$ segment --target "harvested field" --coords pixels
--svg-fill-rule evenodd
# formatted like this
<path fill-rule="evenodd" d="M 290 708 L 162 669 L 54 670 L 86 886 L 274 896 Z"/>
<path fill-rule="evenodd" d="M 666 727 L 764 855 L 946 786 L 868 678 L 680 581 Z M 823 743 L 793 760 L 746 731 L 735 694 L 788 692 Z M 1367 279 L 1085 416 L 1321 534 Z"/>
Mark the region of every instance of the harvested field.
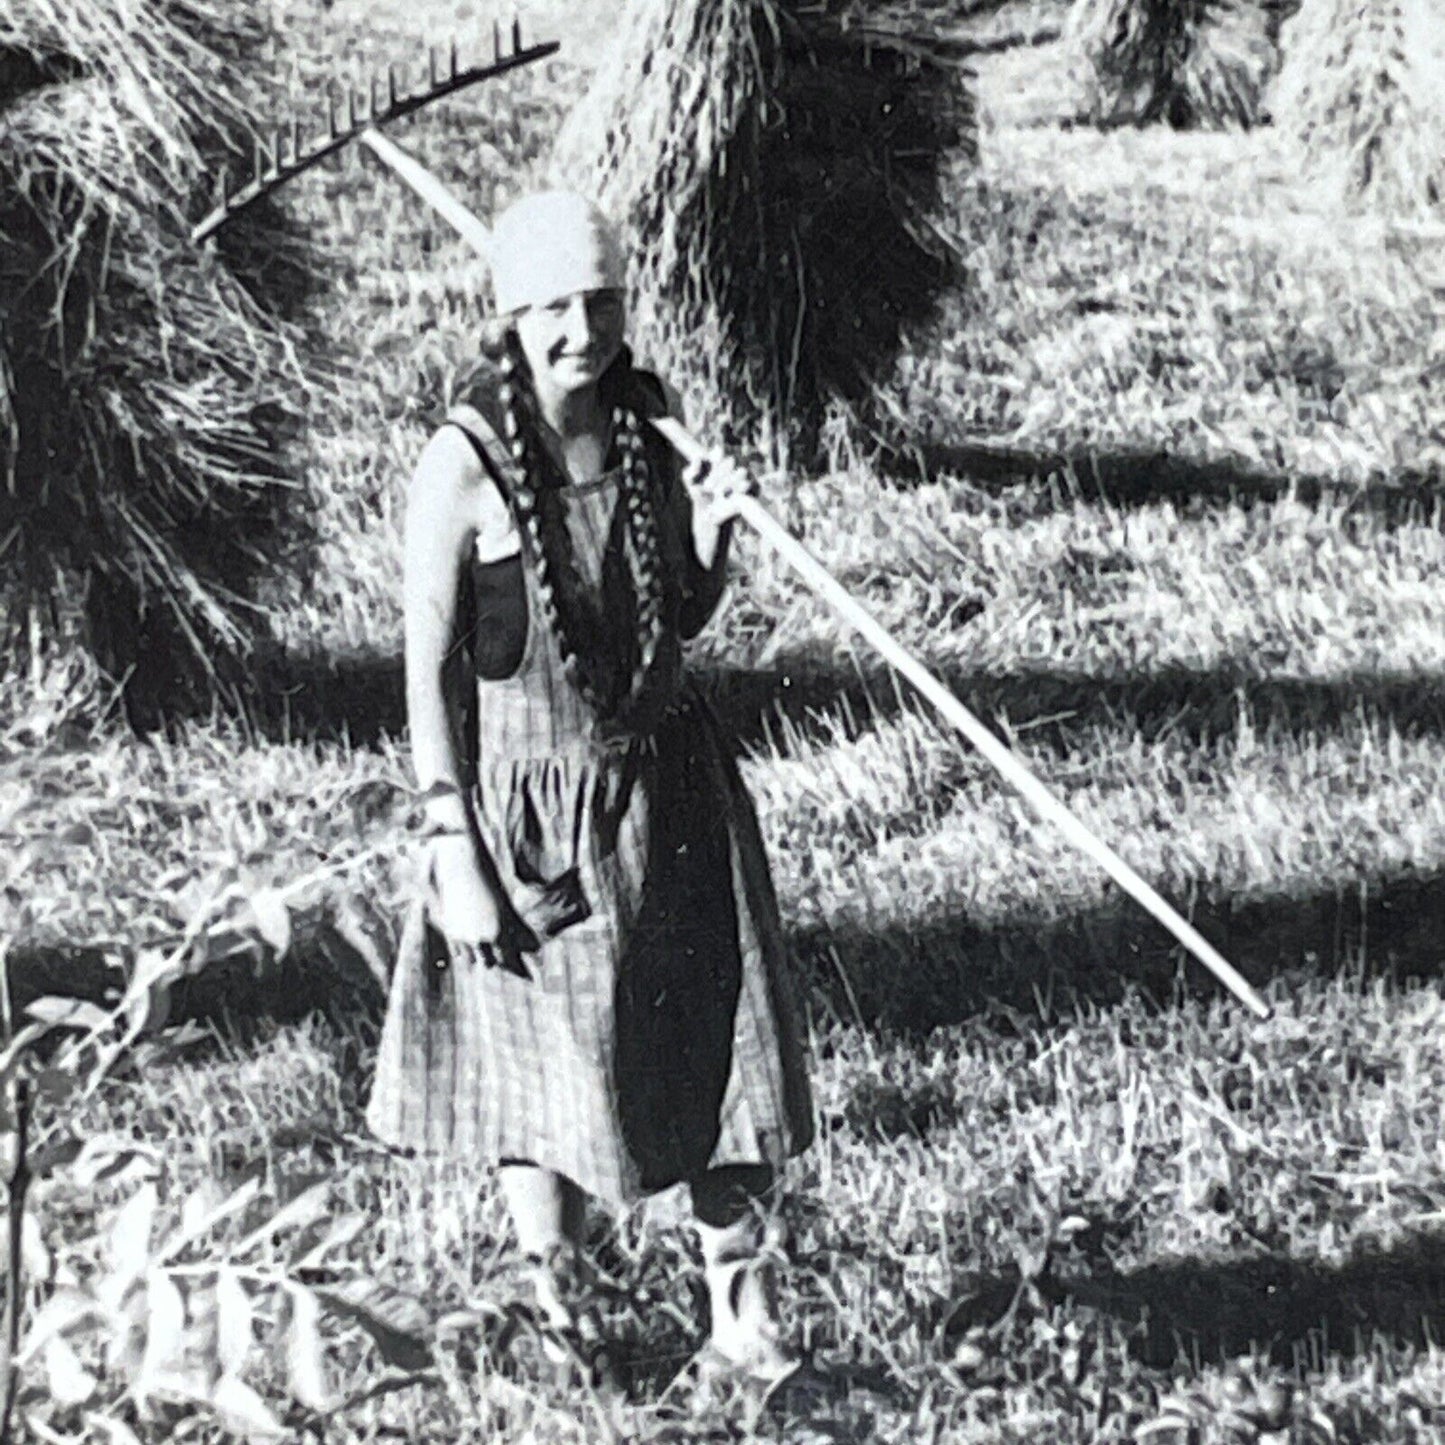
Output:
<path fill-rule="evenodd" d="M 961 247 L 965 269 L 877 387 L 886 435 L 824 426 L 825 466 L 784 475 L 761 462 L 765 498 L 826 564 L 1269 995 L 1276 1018 L 1253 1023 L 896 686 L 772 560 L 743 538 L 731 599 L 693 661 L 741 744 L 808 991 L 821 1138 L 789 1172 L 789 1319 L 836 1386 L 809 1407 L 696 1409 L 666 1381 L 700 1339 L 698 1265 L 667 1196 L 600 1238 L 610 1268 L 649 1294 L 641 1312 L 616 1311 L 632 1394 L 618 1412 L 490 1366 L 484 1348 L 516 1283 L 499 1199 L 472 1171 L 381 1156 L 360 1123 L 391 904 L 408 885 L 397 547 L 403 481 L 481 321 L 481 270 L 378 169 L 356 155 L 293 187 L 286 214 L 325 243 L 307 343 L 348 372 L 310 408 L 301 474 L 317 540 L 307 573 L 267 579 L 277 621 L 246 719 L 193 718 L 145 740 L 96 719 L 94 681 L 78 663 L 13 686 L 0 721 L 0 949 L 20 990 L 55 989 L 154 957 L 230 885 L 225 988 L 179 988 L 165 1009 L 204 1018 L 77 1103 L 37 1102 L 35 1134 L 102 1141 L 33 1185 L 30 1308 L 69 1279 L 88 1285 L 125 1201 L 155 1183 L 154 1241 L 239 1187 L 255 1191 L 166 1269 L 225 1264 L 254 1305 L 245 1379 L 230 1414 L 123 1400 L 99 1330 L 77 1334 L 77 1366 L 34 1360 L 17 1416 L 27 1439 L 164 1439 L 259 1433 L 258 1403 L 290 1438 L 680 1442 L 697 1440 L 1434 1442 L 1445 1434 L 1445 1169 L 1438 1125 L 1445 1102 L 1445 439 L 1439 407 L 1445 292 L 1420 232 L 1337 213 L 1264 134 L 1065 128 L 1058 41 L 1035 44 L 1039 5 L 966 15 L 1020 41 L 977 59 L 981 154 L 962 160 L 934 219 Z M 566 56 L 398 134 L 486 216 L 540 168 L 581 73 Z M 422 4 L 293 0 L 283 61 L 310 84 L 335 65 L 419 53 L 438 19 Z M 335 1222 L 344 1234 L 312 1281 L 370 1279 L 366 1308 L 324 1310 L 321 1397 L 292 1307 L 267 1291 Z M 319 873 L 279 940 L 276 892 Z M 299 1195 L 301 1223 L 270 1237 L 267 1213 Z"/>

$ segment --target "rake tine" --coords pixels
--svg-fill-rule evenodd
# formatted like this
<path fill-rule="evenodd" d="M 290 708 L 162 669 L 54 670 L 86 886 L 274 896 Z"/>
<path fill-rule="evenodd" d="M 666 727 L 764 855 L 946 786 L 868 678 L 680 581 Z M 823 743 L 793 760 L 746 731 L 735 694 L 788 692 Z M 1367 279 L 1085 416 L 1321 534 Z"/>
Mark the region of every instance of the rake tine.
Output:
<path fill-rule="evenodd" d="M 355 73 L 338 94 L 329 85 L 325 92 L 325 132 L 310 139 L 303 135 L 303 119 L 294 115 L 284 123 L 253 130 L 253 175 L 239 186 L 228 179 L 221 188 L 219 204 L 191 229 L 192 240 L 202 242 L 239 211 L 310 166 L 382 124 L 416 111 L 467 88 L 556 53 L 559 47 L 554 40 L 522 49 L 520 20 L 511 28 L 512 52 L 505 52 L 501 24 L 493 22 L 493 60 L 488 63 L 461 67 L 455 36 L 445 45 L 428 45 L 427 85 L 409 86 L 405 66 L 388 65 L 384 82 L 378 70 L 366 78 Z"/>

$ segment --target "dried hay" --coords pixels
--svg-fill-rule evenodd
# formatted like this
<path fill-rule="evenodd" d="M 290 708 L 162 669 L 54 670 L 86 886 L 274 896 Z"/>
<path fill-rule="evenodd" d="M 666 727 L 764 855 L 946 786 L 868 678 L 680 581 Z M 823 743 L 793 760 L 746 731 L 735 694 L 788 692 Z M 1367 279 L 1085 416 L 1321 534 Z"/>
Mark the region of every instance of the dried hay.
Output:
<path fill-rule="evenodd" d="M 1437 212 L 1445 200 L 1445 5 L 1439 0 L 1379 0 L 1364 6 L 1353 0 L 1307 0 L 1283 34 L 1285 58 L 1274 95 L 1274 110 L 1307 175 L 1329 184 L 1343 202 L 1366 205 L 1387 213 L 1414 214 Z"/>
<path fill-rule="evenodd" d="M 899 14 L 832 0 L 632 0 L 616 45 L 565 124 L 552 157 L 555 177 L 593 193 L 631 232 L 636 332 L 647 356 L 674 377 L 694 406 L 715 415 L 728 434 L 813 450 L 829 399 L 865 406 L 872 386 L 889 368 L 909 324 L 925 316 L 954 275 L 957 255 L 934 222 L 949 169 L 973 154 L 975 122 L 970 91 L 956 55 L 933 37 L 914 35 Z"/>
<path fill-rule="evenodd" d="M 237 65 L 263 38 L 248 9 L 222 0 L 12 0 L 0 16 L 0 506 L 0 548 L 6 580 L 0 592 L 0 625 L 23 642 L 41 616 L 51 636 L 79 624 L 88 645 L 113 676 L 131 672 L 134 695 L 172 696 L 180 675 L 215 682 L 222 659 L 244 652 L 255 617 L 243 594 L 278 521 L 281 490 L 275 426 L 289 415 L 300 377 L 282 329 L 260 306 L 243 280 L 251 263 L 271 265 L 274 240 L 241 227 L 220 254 L 198 251 L 187 239 L 188 204 L 216 160 L 244 140 L 253 99 L 237 82 Z"/>
<path fill-rule="evenodd" d="M 1097 124 L 1144 124 L 1162 120 L 1177 128 L 1213 126 L 1249 127 L 1266 119 L 1265 94 L 1277 68 L 1279 28 L 1292 0 L 1077 0 L 1069 15 L 1065 40 L 1071 52 L 1083 117 Z"/>

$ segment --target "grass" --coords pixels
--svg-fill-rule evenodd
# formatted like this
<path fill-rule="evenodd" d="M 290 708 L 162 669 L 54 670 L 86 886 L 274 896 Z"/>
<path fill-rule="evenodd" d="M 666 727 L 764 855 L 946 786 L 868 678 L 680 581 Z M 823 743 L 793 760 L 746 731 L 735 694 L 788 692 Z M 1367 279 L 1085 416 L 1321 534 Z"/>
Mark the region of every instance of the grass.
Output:
<path fill-rule="evenodd" d="M 870 662 L 783 572 L 744 541 L 730 606 L 697 649 L 698 671 L 743 743 L 789 929 L 809 979 L 820 1141 L 790 1172 L 791 1320 L 850 1391 L 806 1417 L 695 1412 L 663 1383 L 699 1337 L 700 1274 L 669 1195 L 598 1239 L 610 1264 L 649 1293 L 642 1312 L 618 1316 L 638 1395 L 618 1427 L 624 1440 L 1430 1441 L 1445 1438 L 1445 1162 L 1439 1149 L 1445 1013 L 1445 547 L 1441 529 L 1440 300 L 1418 237 L 1332 216 L 1294 181 L 1267 131 L 1227 137 L 1059 128 L 1046 45 L 1004 49 L 979 64 L 992 114 L 982 169 L 940 221 L 965 240 L 972 280 L 914 343 L 889 391 L 899 420 L 882 449 L 839 434 L 826 476 L 764 479 L 767 498 L 833 570 L 991 722 L 1082 817 L 1182 906 L 1277 1005 L 1268 1025 L 1246 1019 Z M 40 987 L 173 932 L 220 877 L 273 886 L 378 845 L 361 883 L 333 879 L 279 968 L 231 967 L 216 1029 L 184 1056 L 117 1080 L 77 1123 L 163 1146 L 168 1208 L 199 1182 L 255 1171 L 276 1198 L 325 1177 L 337 1211 L 366 1211 L 352 1258 L 440 1310 L 506 1296 L 515 1284 L 498 1200 L 468 1169 L 392 1161 L 366 1144 L 361 1119 L 377 996 L 365 968 L 337 998 L 338 930 L 380 938 L 406 885 L 396 549 L 402 482 L 479 319 L 477 266 L 358 156 L 296 187 L 290 204 L 327 242 L 311 345 L 325 400 L 311 419 L 304 484 L 319 540 L 309 575 L 272 579 L 276 648 L 248 722 L 201 720 L 147 741 L 82 724 L 83 675 L 18 678 L 0 730 L 1 891 L 11 967 Z M 597 1441 L 607 1429 L 585 1402 L 467 1368 L 466 1350 L 444 1351 L 437 1382 L 335 1416 L 325 1439 Z M 485 210 L 520 187 L 578 73 L 560 62 L 413 129 L 405 139 Z M 297 75 L 420 49 L 430 17 L 423 6 L 299 0 L 287 10 Z M 84 1271 L 116 1193 L 74 1192 L 58 1177 L 37 1202 L 52 1253 Z M 377 1360 L 347 1339 L 335 1362 L 356 1383 L 376 1377 Z M 30 1412 L 66 1439 L 79 1423 L 42 1403 Z"/>

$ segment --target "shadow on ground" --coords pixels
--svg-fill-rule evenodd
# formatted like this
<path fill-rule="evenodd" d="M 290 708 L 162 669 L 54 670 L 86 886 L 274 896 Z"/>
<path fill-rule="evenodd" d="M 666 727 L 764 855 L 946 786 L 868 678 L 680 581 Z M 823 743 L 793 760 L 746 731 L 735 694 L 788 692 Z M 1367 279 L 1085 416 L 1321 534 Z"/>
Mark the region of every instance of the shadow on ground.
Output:
<path fill-rule="evenodd" d="M 1244 722 L 1257 733 L 1272 728 L 1291 734 L 1330 732 L 1344 717 L 1372 716 L 1408 735 L 1445 733 L 1445 676 L 1350 674 L 1328 681 L 1250 676 L 1242 671 L 1171 668 L 1104 679 L 1046 668 L 1002 674 L 944 665 L 934 669 L 936 676 L 971 710 L 985 720 L 1006 717 L 1017 731 L 1027 729 L 1030 747 L 1050 747 L 1067 756 L 1093 745 L 1100 727 L 1118 728 L 1151 743 L 1170 736 L 1196 744 L 1230 738 Z M 805 736 L 817 731 L 817 716 L 843 709 L 856 718 L 892 718 L 909 692 L 877 667 L 867 671 L 782 665 L 763 670 L 720 669 L 700 673 L 699 681 L 728 730 L 745 746 L 758 744 L 784 718 Z"/>
<path fill-rule="evenodd" d="M 1103 1263 L 1091 1273 L 1062 1278 L 1047 1274 L 1021 1296 L 1038 1309 L 1066 1302 L 1117 1321 L 1127 1335 L 1133 1355 L 1151 1368 L 1190 1371 L 1258 1355 L 1299 1374 L 1322 1372 L 1328 1357 L 1360 1357 L 1382 1348 L 1429 1349 L 1445 1326 L 1445 1237 L 1410 1235 L 1392 1248 L 1363 1253 L 1338 1266 L 1278 1255 L 1218 1261 L 1186 1259 L 1121 1271 Z M 1001 1320 L 1020 1303 L 1021 1287 L 1016 1269 L 996 1275 L 962 1277 L 935 1323 L 941 1343 L 962 1339 L 969 1327 Z"/>
<path fill-rule="evenodd" d="M 320 1012 L 348 1028 L 371 1029 L 380 1023 L 386 999 L 382 973 L 386 940 L 357 938 L 351 930 L 340 932 L 328 917 L 304 916 L 293 919 L 292 949 L 281 961 L 250 937 L 218 937 L 204 966 L 171 988 L 167 1021 L 173 1024 L 188 1020 L 219 1024 L 228 1037 L 243 1039 L 274 1024 L 295 1022 Z M 19 1012 L 42 996 L 78 997 L 108 1004 L 120 999 L 127 974 L 116 952 L 94 947 L 69 947 L 56 942 L 19 942 L 10 947 L 6 961 L 12 1005 Z"/>
<path fill-rule="evenodd" d="M 1146 1363 L 1165 1369 L 1180 1361 L 1208 1363 L 1232 1359 L 1258 1350 L 1286 1369 L 1318 1371 L 1327 1355 L 1364 1356 L 1382 1342 L 1418 1349 L 1431 1348 L 1445 1329 L 1445 1238 L 1414 1236 L 1393 1249 L 1356 1258 L 1339 1267 L 1277 1257 L 1224 1263 L 1184 1261 L 1070 1283 L 1066 1288 L 1080 1304 L 1101 1310 L 1136 1328 L 1136 1349 Z"/>
<path fill-rule="evenodd" d="M 1445 736 L 1445 676 L 1346 674 L 1329 681 L 1263 678 L 1233 671 L 1174 668 L 1104 679 L 1045 668 L 1002 675 L 944 664 L 935 674 L 982 719 L 1005 717 L 1016 730 L 1028 729 L 1029 744 L 1071 754 L 1101 726 L 1123 727 L 1151 742 L 1169 736 L 1196 743 L 1230 738 L 1245 720 L 1254 731 L 1276 728 L 1289 733 L 1326 733 L 1345 717 L 1369 715 L 1407 735 Z M 406 724 L 402 659 L 398 656 L 358 654 L 345 657 L 293 657 L 262 662 L 255 675 L 249 725 L 267 740 L 345 739 L 360 747 L 403 736 Z M 818 731 L 819 716 L 845 710 L 855 718 L 893 718 L 907 692 L 879 666 L 863 671 L 798 661 L 756 670 L 702 665 L 694 669 L 696 680 L 729 734 L 744 748 L 761 743 L 784 720 L 807 736 Z"/>
<path fill-rule="evenodd" d="M 1113 1004 L 1135 988 L 1162 1004 L 1186 992 L 1218 989 L 1134 904 L 1115 895 L 1097 906 L 1050 918 L 1021 916 L 985 929 L 963 915 L 911 918 L 907 898 L 879 900 L 877 920 L 862 926 L 797 929 L 793 939 L 822 1008 L 871 1028 L 916 1030 L 975 1017 L 996 1003 L 1031 1014 L 1081 1003 Z M 1183 670 L 1100 681 L 1050 670 L 995 676 L 966 669 L 943 669 L 940 676 L 978 714 L 1028 728 L 1029 744 L 1077 756 L 1102 726 L 1198 743 L 1230 737 L 1242 726 L 1323 735 L 1362 710 L 1404 734 L 1445 735 L 1445 677 L 1345 677 L 1328 682 L 1264 679 Z M 1385 977 L 1440 976 L 1445 969 L 1445 874 L 1385 878 L 1367 888 L 1324 886 L 1307 895 L 1194 901 L 1193 921 L 1258 986 L 1292 975 L 1330 975 L 1346 964 Z M 267 738 L 346 738 L 359 747 L 403 735 L 405 716 L 401 660 L 381 653 L 267 660 L 258 669 L 250 725 Z M 383 965 L 362 958 L 327 930 L 299 931 L 293 956 L 307 961 L 280 972 L 240 959 L 218 967 L 183 990 L 185 1012 L 296 1019 L 317 1008 L 374 1018 L 380 1006 Z M 901 692 L 881 673 L 782 667 L 760 670 L 702 669 L 698 683 L 742 747 L 762 743 L 784 718 L 806 735 L 825 713 L 885 717 L 899 710 Z M 77 989 L 94 998 L 118 981 L 100 952 L 15 941 L 10 966 L 24 996 Z"/>
<path fill-rule="evenodd" d="M 1403 470 L 1386 480 L 1357 483 L 1254 467 L 1240 461 L 1191 459 L 1156 450 L 1064 451 L 940 440 L 885 446 L 877 461 L 881 474 L 897 486 L 919 485 L 945 475 L 960 477 L 1013 503 L 1021 518 L 1045 515 L 1082 501 L 1137 508 L 1168 501 L 1191 513 L 1229 505 L 1249 506 L 1291 497 L 1310 507 L 1332 502 L 1392 527 L 1438 521 L 1445 498 L 1445 477 L 1437 470 Z"/>
<path fill-rule="evenodd" d="M 1082 1009 L 1115 1006 L 1138 994 L 1161 1008 L 1184 998 L 1221 996 L 1221 987 L 1131 902 L 1118 897 L 1098 907 L 1045 920 L 1018 918 L 1002 928 L 981 929 L 961 915 L 926 921 L 884 922 L 870 928 L 795 928 L 790 936 L 815 1010 L 849 1025 L 886 1037 L 909 1036 L 972 1020 L 999 1034 L 1029 1032 Z M 1309 896 L 1265 898 L 1242 904 L 1200 902 L 1192 911 L 1195 926 L 1258 988 L 1284 996 L 1304 978 L 1333 976 L 1342 969 L 1399 983 L 1445 976 L 1445 873 L 1383 880 L 1366 889 L 1324 888 Z M 175 990 L 171 1017 L 223 1021 L 231 1032 L 259 1020 L 290 1021 L 321 1011 L 348 1025 L 375 1026 L 384 1006 L 387 939 L 353 941 L 325 919 L 297 920 L 291 954 L 280 964 L 245 950 L 224 956 Z M 101 950 L 16 942 L 8 964 L 17 1009 L 43 994 L 58 993 L 101 999 L 121 984 L 121 973 Z M 910 1132 L 928 1121 L 929 1101 L 899 1100 L 898 1132 Z"/>
<path fill-rule="evenodd" d="M 346 740 L 356 746 L 371 747 L 390 737 L 400 738 L 405 733 L 406 719 L 403 660 L 400 654 L 361 652 L 346 654 L 276 654 L 259 657 L 254 664 L 246 716 L 249 727 L 271 742 L 298 739 Z"/>
<path fill-rule="evenodd" d="M 1135 988 L 1162 1004 L 1186 992 L 1213 993 L 1218 986 L 1134 905 L 1116 895 L 1099 906 L 1051 918 L 1021 917 L 984 929 L 962 914 L 923 920 L 908 917 L 908 899 L 880 900 L 878 921 L 862 927 L 799 928 L 793 939 L 822 1008 L 870 1028 L 915 1030 L 976 1017 L 998 1003 L 1032 1014 L 1082 1003 L 1114 1004 Z M 1029 743 L 1076 753 L 1089 733 L 1104 723 L 1197 741 L 1232 735 L 1245 716 L 1252 727 L 1324 733 L 1361 707 L 1403 732 L 1445 733 L 1445 678 L 1346 678 L 1327 683 L 1251 679 L 1182 672 L 1101 682 L 1050 671 L 997 678 L 961 669 L 943 677 L 982 717 L 1009 716 L 1016 727 L 1049 718 L 1028 733 Z M 1305 896 L 1194 901 L 1195 925 L 1259 987 L 1292 975 L 1328 975 L 1349 964 L 1386 977 L 1439 976 L 1445 969 L 1445 875 L 1386 878 L 1368 888 L 1325 886 Z M 344 737 L 363 747 L 402 733 L 405 721 L 401 662 L 392 656 L 359 656 L 266 663 L 251 724 L 269 738 Z M 899 693 L 887 679 L 836 670 L 778 670 L 716 670 L 700 675 L 700 684 L 742 745 L 756 744 L 784 717 L 807 733 L 821 712 L 848 707 L 854 716 L 887 715 L 899 707 Z M 337 983 L 345 981 L 345 1008 L 374 1017 L 380 1001 L 375 969 L 325 954 L 336 942 L 298 937 L 300 955 L 320 961 L 278 976 L 239 964 L 191 987 L 195 1010 L 292 1017 L 335 1005 Z M 39 981 L 35 993 L 83 984 L 94 997 L 100 963 L 76 952 L 15 946 L 11 975 Z"/>
<path fill-rule="evenodd" d="M 1031 1029 L 1033 1022 L 1084 1008 L 1116 1005 L 1135 992 L 1162 1007 L 1187 996 L 1222 996 L 1222 988 L 1131 901 L 1117 896 L 1104 904 L 1048 920 L 1017 919 L 1000 928 L 980 929 L 961 914 L 926 922 L 879 923 L 875 928 L 801 930 L 792 938 L 818 1005 L 839 1019 L 877 1032 L 913 1034 L 983 1016 L 1000 1030 Z M 1384 879 L 1367 889 L 1324 888 L 1309 896 L 1264 898 L 1243 903 L 1199 901 L 1191 911 L 1193 923 L 1257 989 L 1285 993 L 1301 978 L 1336 975 L 1343 967 L 1365 977 L 1398 981 L 1445 976 L 1445 874 Z"/>

